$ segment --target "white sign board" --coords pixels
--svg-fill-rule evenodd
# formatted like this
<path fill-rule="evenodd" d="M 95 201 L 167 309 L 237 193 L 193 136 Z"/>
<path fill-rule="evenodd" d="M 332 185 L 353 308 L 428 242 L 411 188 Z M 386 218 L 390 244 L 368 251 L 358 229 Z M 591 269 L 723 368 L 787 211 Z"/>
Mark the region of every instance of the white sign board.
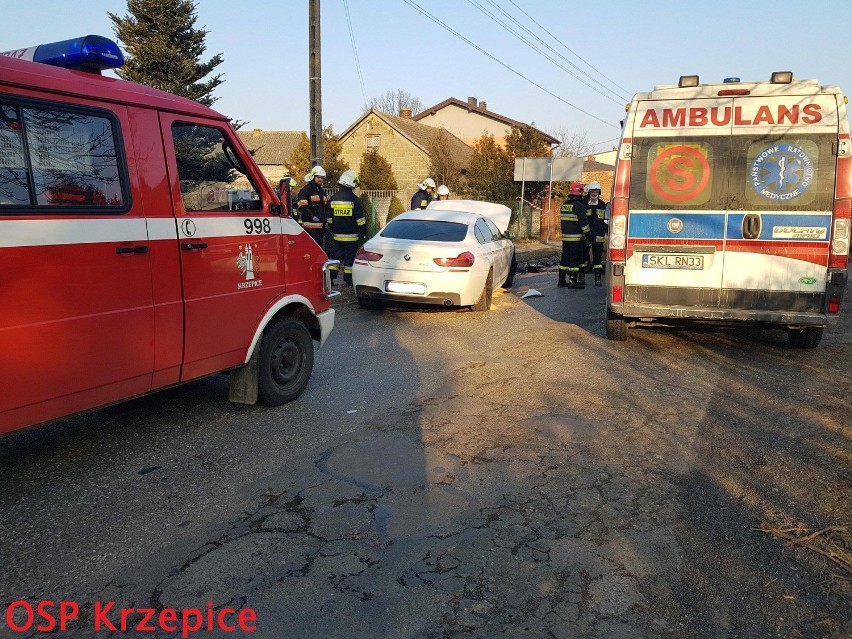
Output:
<path fill-rule="evenodd" d="M 583 158 L 569 157 L 571 158 L 515 158 L 514 181 L 536 181 L 540 182 L 559 181 L 573 181 L 582 179 Z M 552 175 L 551 172 L 551 162 L 552 164 Z"/>

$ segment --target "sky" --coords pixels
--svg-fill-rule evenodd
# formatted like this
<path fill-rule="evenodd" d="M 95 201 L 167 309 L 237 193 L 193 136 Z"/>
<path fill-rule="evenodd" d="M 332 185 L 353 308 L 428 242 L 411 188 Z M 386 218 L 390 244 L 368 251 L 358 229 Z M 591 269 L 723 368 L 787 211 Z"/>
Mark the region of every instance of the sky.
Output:
<path fill-rule="evenodd" d="M 704 83 L 735 76 L 745 80 L 768 80 L 773 71 L 791 70 L 797 79 L 814 79 L 852 91 L 850 54 L 852 3 L 847 0 L 812 0 L 808 3 L 676 0 L 607 0 L 588 10 L 590 3 L 561 0 L 321 0 L 322 76 L 323 123 L 341 133 L 361 115 L 366 101 L 393 89 L 416 95 L 426 108 L 451 97 L 466 101 L 469 96 L 487 103 L 488 109 L 551 133 L 562 131 L 582 136 L 599 151 L 613 147 L 629 96 L 661 84 L 676 84 L 680 75 L 698 74 Z M 197 26 L 208 30 L 206 59 L 219 52 L 225 60 L 217 69 L 226 81 L 217 88 L 214 108 L 234 119 L 246 121 L 246 129 L 308 130 L 308 0 L 197 0 Z M 125 0 L 0 0 L 5 28 L 0 33 L 0 51 L 92 34 L 115 38 L 107 12 L 126 14 Z M 493 19 L 510 26 L 523 40 Z"/>

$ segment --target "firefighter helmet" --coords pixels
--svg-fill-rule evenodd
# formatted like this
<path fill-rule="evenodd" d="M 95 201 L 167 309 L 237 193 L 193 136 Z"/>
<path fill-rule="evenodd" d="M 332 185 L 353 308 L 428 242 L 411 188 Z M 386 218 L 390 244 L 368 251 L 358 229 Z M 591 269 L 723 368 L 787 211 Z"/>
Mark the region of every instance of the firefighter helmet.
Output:
<path fill-rule="evenodd" d="M 432 188 L 432 189 L 436 188 L 436 184 L 434 180 L 430 177 L 425 178 L 420 186 L 424 190 L 427 188 Z"/>
<path fill-rule="evenodd" d="M 437 195 L 440 196 L 449 196 L 450 192 L 448 187 L 447 186 L 442 184 L 437 189 Z"/>
<path fill-rule="evenodd" d="M 601 191 L 602 189 L 600 183 L 596 181 L 593 181 L 585 187 L 586 194 L 587 192 L 594 190 Z"/>
<path fill-rule="evenodd" d="M 338 180 L 338 184 L 348 187 L 352 188 L 356 188 L 359 184 L 359 180 L 357 176 L 353 170 L 347 170 L 343 172 Z"/>
<path fill-rule="evenodd" d="M 571 183 L 569 193 L 571 195 L 583 195 L 583 185 L 580 181 L 576 181 Z"/>
<path fill-rule="evenodd" d="M 324 178 L 326 177 L 326 172 L 322 166 L 318 165 L 313 167 L 309 173 L 310 179 L 318 176 Z"/>

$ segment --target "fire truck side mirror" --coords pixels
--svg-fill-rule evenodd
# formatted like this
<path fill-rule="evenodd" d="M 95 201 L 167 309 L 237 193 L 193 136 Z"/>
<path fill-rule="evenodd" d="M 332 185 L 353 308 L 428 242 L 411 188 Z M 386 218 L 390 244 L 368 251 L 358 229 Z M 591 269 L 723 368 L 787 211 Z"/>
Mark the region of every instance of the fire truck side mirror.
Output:
<path fill-rule="evenodd" d="M 291 198 L 291 190 L 288 181 L 283 179 L 279 181 L 279 189 L 281 205 L 285 215 L 290 216 L 292 215 L 291 206 L 292 199 Z"/>

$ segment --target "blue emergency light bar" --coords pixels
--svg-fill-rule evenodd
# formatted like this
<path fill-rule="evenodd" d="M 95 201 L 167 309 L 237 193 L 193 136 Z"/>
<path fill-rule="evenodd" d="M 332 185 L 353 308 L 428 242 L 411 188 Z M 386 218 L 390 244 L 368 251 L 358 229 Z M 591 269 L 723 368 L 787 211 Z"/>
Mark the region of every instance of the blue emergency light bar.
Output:
<path fill-rule="evenodd" d="M 38 62 L 64 68 L 98 72 L 104 69 L 112 69 L 121 67 L 124 62 L 124 57 L 116 42 L 104 37 L 95 35 L 90 35 L 82 37 L 0 53 L 2 55 Z"/>

